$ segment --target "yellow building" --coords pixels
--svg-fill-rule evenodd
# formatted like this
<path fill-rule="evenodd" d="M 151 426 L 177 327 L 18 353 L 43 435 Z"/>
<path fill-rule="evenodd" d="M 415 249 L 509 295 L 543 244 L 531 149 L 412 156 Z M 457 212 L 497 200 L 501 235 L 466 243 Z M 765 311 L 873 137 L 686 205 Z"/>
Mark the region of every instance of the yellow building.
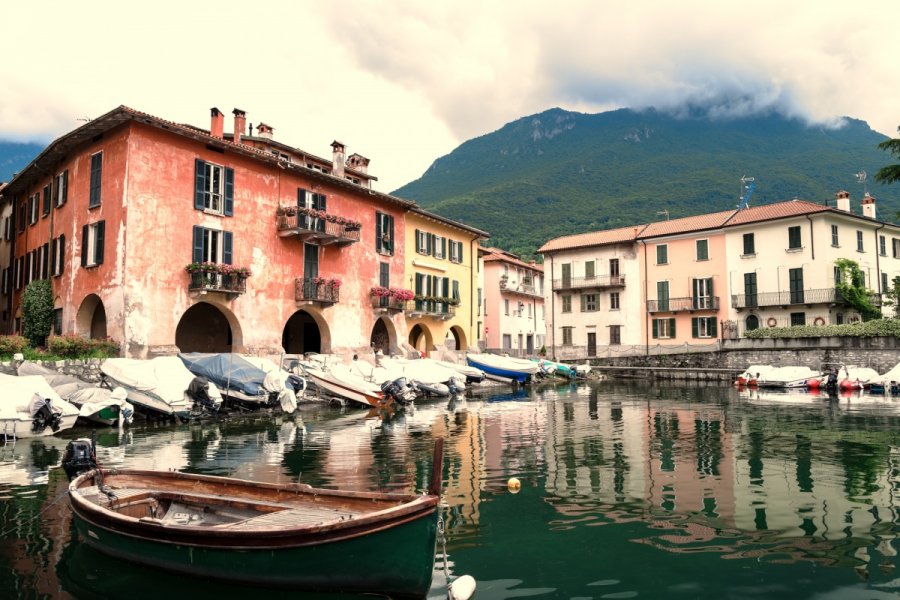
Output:
<path fill-rule="evenodd" d="M 445 345 L 452 350 L 463 351 L 478 342 L 477 310 L 481 300 L 477 269 L 479 241 L 489 238 L 487 233 L 418 208 L 412 208 L 406 213 L 405 234 L 405 283 L 415 294 L 415 298 L 407 304 L 406 319 L 409 345 L 428 355 L 438 347 Z"/>

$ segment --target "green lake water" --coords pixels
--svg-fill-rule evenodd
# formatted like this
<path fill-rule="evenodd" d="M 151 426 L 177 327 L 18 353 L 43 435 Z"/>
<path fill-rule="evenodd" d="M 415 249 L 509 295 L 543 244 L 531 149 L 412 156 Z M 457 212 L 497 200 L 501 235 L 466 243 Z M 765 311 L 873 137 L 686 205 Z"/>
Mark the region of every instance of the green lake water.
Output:
<path fill-rule="evenodd" d="M 900 597 L 898 514 L 900 510 L 900 400 L 856 394 L 831 398 L 803 393 L 779 394 L 729 388 L 599 382 L 502 391 L 450 401 L 422 401 L 413 409 L 387 416 L 354 408 L 307 405 L 294 417 L 244 417 L 191 425 L 137 425 L 126 431 L 98 430 L 98 458 L 103 466 L 187 471 L 274 482 L 300 481 L 324 488 L 426 490 L 434 439 L 446 439 L 443 471 L 446 560 L 440 541 L 430 598 L 446 598 L 446 582 L 466 573 L 477 580 L 476 599 L 534 598 L 597 599 L 603 598 L 876 599 Z M 0 445 L 0 598 L 193 598 L 335 598 L 339 596 L 240 587 L 163 573 L 102 556 L 78 542 L 65 494 L 67 480 L 59 464 L 67 441 L 91 434 L 80 428 L 63 435 Z M 512 476 L 522 483 L 516 494 L 507 487 Z M 347 570 L 366 568 L 348 561 Z"/>

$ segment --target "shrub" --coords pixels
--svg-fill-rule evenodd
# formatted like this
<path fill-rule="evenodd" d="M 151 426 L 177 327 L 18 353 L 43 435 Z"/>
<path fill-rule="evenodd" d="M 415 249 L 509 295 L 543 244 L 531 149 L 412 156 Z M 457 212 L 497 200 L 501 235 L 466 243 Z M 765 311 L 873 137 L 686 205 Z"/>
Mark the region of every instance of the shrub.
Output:
<path fill-rule="evenodd" d="M 746 332 L 745 337 L 751 339 L 776 338 L 844 337 L 881 337 L 900 336 L 900 320 L 888 319 L 878 319 L 870 321 L 841 325 L 777 327 L 769 328 L 762 328 Z"/>
<path fill-rule="evenodd" d="M 6 357 L 10 357 L 15 354 L 24 352 L 28 346 L 28 341 L 24 336 L 16 335 L 9 335 L 7 336 L 0 336 L 0 356 Z"/>
<path fill-rule="evenodd" d="M 97 358 L 116 357 L 119 353 L 119 344 L 109 339 L 95 339 L 85 338 L 73 335 L 65 335 L 61 336 L 51 336 L 48 340 L 47 346 L 50 353 L 66 358 Z"/>
<path fill-rule="evenodd" d="M 44 279 L 33 281 L 27 285 L 24 294 L 22 310 L 23 314 L 24 335 L 32 347 L 43 346 L 52 328 L 54 307 L 51 284 L 49 280 Z"/>

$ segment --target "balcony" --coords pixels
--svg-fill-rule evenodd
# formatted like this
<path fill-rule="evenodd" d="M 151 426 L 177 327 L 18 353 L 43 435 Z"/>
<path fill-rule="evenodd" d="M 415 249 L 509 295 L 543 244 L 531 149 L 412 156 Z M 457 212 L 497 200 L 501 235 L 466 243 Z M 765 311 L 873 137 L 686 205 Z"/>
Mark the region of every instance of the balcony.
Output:
<path fill-rule="evenodd" d="M 204 272 L 194 272 L 189 273 L 190 279 L 188 289 L 189 293 L 193 296 L 203 295 L 209 292 L 215 292 L 227 294 L 229 300 L 246 292 L 246 281 L 248 276 L 239 274 L 227 274 Z"/>
<path fill-rule="evenodd" d="M 444 320 L 449 320 L 455 316 L 456 305 L 448 302 L 441 302 L 431 299 L 415 300 L 411 301 L 406 304 L 406 311 L 409 318 L 429 317 Z"/>
<path fill-rule="evenodd" d="M 572 277 L 553 280 L 553 291 L 558 292 L 571 290 L 584 289 L 625 288 L 625 275 L 601 275 L 603 276 L 585 277 Z"/>
<path fill-rule="evenodd" d="M 720 304 L 719 297 L 702 297 L 698 298 L 688 297 L 679 297 L 666 300 L 647 300 L 647 309 L 649 313 L 670 312 L 718 311 Z"/>
<path fill-rule="evenodd" d="M 276 214 L 276 224 L 279 237 L 288 237 L 295 236 L 304 242 L 325 245 L 346 246 L 360 241 L 360 226 L 356 223 L 347 224 L 349 220 L 331 214 L 324 218 L 308 216 L 289 209 L 281 209 L 282 214 Z"/>
<path fill-rule="evenodd" d="M 316 282 L 318 278 L 295 278 L 295 301 L 299 304 L 315 304 L 324 307 L 330 306 L 339 302 L 339 286 Z"/>
<path fill-rule="evenodd" d="M 396 313 L 404 310 L 407 305 L 406 301 L 396 299 L 396 298 L 384 296 L 380 297 L 376 296 L 370 296 L 371 305 L 378 312 Z"/>
<path fill-rule="evenodd" d="M 752 294 L 732 294 L 731 299 L 732 307 L 738 310 L 749 308 L 780 306 L 822 304 L 848 304 L 836 288 L 817 289 L 771 292 Z"/>
<path fill-rule="evenodd" d="M 501 278 L 499 284 L 499 288 L 501 292 L 529 297 L 542 298 L 543 296 L 541 292 L 535 288 L 533 284 L 524 282 L 517 284 L 509 284 L 507 280 Z"/>

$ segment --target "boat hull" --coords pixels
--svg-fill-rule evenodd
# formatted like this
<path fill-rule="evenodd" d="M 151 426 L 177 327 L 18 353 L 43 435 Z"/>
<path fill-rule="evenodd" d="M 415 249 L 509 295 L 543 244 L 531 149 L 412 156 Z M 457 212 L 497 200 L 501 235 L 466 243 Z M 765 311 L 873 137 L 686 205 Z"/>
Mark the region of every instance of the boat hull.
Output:
<path fill-rule="evenodd" d="M 33 418 L 23 413 L 19 416 L 0 419 L 0 440 L 7 439 L 21 439 L 50 436 L 60 432 L 71 428 L 75 425 L 78 415 L 76 414 L 61 415 L 59 429 L 54 432 L 49 425 L 39 432 L 32 431 Z"/>
<path fill-rule="evenodd" d="M 119 531 L 96 523 L 76 510 L 74 522 L 81 539 L 88 545 L 105 554 L 139 564 L 185 574 L 244 584 L 312 591 L 373 592 L 394 597 L 423 598 L 431 587 L 437 530 L 437 509 L 430 515 L 383 530 L 341 541 L 318 543 L 309 540 L 284 547 L 234 547 L 165 542 Z"/>
<path fill-rule="evenodd" d="M 478 368 L 485 372 L 486 374 L 513 380 L 519 383 L 525 383 L 530 380 L 532 373 L 498 367 L 479 362 L 471 357 L 467 357 L 467 363 L 471 366 Z"/>

